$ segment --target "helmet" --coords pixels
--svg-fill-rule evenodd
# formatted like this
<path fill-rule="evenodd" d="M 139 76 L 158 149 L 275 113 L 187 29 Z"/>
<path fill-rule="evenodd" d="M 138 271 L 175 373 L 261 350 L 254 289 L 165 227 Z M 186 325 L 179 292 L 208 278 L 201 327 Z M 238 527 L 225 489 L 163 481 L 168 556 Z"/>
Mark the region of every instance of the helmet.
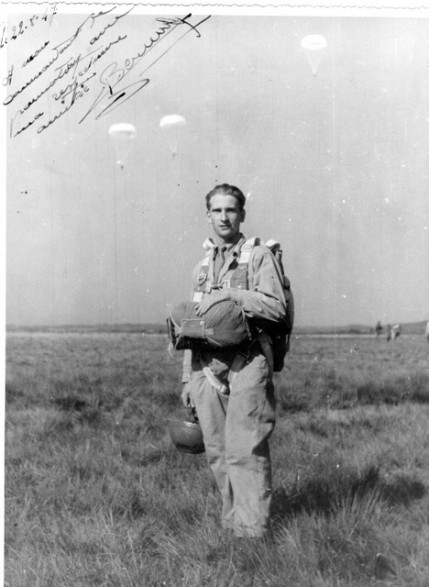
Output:
<path fill-rule="evenodd" d="M 179 451 L 194 454 L 200 454 L 205 452 L 202 431 L 197 418 L 192 422 L 188 421 L 172 420 L 169 421 L 169 432 L 173 443 Z"/>

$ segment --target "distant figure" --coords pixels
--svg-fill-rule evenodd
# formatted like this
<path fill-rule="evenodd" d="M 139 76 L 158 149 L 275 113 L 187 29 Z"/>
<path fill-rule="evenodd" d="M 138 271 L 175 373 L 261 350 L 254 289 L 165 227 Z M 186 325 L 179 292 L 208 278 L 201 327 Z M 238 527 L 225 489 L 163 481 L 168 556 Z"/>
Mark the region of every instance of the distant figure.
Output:
<path fill-rule="evenodd" d="M 388 337 L 388 341 L 389 340 L 395 341 L 396 338 L 400 336 L 401 332 L 401 326 L 400 324 L 396 324 L 392 326 L 391 329 L 390 340 Z"/>
<path fill-rule="evenodd" d="M 376 325 L 375 330 L 376 336 L 380 336 L 382 332 L 383 328 L 379 320 Z"/>
<path fill-rule="evenodd" d="M 386 340 L 389 342 L 391 340 L 392 332 L 392 326 L 389 324 L 387 324 L 386 327 Z"/>
<path fill-rule="evenodd" d="M 428 321 L 426 326 L 425 335 L 426 338 L 429 344 L 429 321 Z"/>

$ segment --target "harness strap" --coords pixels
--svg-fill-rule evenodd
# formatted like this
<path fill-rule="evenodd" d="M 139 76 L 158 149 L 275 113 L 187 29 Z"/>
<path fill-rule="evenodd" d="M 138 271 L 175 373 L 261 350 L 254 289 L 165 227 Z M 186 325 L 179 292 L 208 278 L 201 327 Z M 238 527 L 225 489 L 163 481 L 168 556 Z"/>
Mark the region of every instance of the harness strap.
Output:
<path fill-rule="evenodd" d="M 203 248 L 207 251 L 208 251 L 216 246 L 212 238 L 208 237 L 209 238 L 206 238 L 202 245 Z"/>
<path fill-rule="evenodd" d="M 257 237 L 253 237 L 245 241 L 240 250 L 240 254 L 238 262 L 240 264 L 244 263 L 247 265 L 250 259 L 251 252 L 255 246 L 261 244 L 261 240 Z"/>
<path fill-rule="evenodd" d="M 198 302 L 202 301 L 203 297 L 203 292 L 201 291 L 195 291 L 193 294 L 192 302 Z"/>
<path fill-rule="evenodd" d="M 265 246 L 269 248 L 274 254 L 281 249 L 281 246 L 279 242 L 273 239 L 268 239 L 270 240 L 266 241 Z"/>
<path fill-rule="evenodd" d="M 253 248 L 257 245 L 261 244 L 261 240 L 256 236 L 245 241 L 241 247 L 237 267 L 231 279 L 222 281 L 221 288 L 226 289 L 232 287 L 240 289 L 248 289 L 248 265 Z M 201 302 L 204 293 L 209 293 L 215 286 L 208 278 L 210 266 L 212 258 L 212 252 L 216 245 L 211 238 L 207 238 L 203 243 L 203 247 L 207 252 L 201 263 L 196 286 L 193 296 L 193 302 Z"/>
<path fill-rule="evenodd" d="M 208 366 L 204 366 L 202 370 L 207 379 L 213 388 L 220 393 L 225 395 L 229 395 L 229 386 L 222 383 L 220 379 L 216 377 Z"/>
<path fill-rule="evenodd" d="M 205 256 L 201 262 L 200 271 L 197 277 L 197 288 L 194 292 L 193 297 L 193 302 L 197 302 L 202 301 L 203 293 L 211 291 L 211 283 L 208 279 L 208 275 L 212 253 L 211 250 L 214 245 L 210 247 L 210 241 L 211 240 L 207 239 L 208 245 L 204 247 L 207 251 Z"/>
<path fill-rule="evenodd" d="M 245 241 L 241 247 L 239 256 L 237 262 L 237 266 L 228 283 L 224 284 L 228 287 L 246 290 L 248 289 L 248 267 L 253 248 L 262 243 L 258 237 L 254 237 Z"/>
<path fill-rule="evenodd" d="M 228 384 L 223 383 L 218 377 L 216 377 L 208 366 L 204 366 L 202 370 L 207 379 L 212 387 L 218 392 L 224 395 L 229 395 L 231 386 L 232 386 L 236 377 L 248 359 L 248 355 L 238 351 L 235 356 L 231 365 L 228 375 Z"/>

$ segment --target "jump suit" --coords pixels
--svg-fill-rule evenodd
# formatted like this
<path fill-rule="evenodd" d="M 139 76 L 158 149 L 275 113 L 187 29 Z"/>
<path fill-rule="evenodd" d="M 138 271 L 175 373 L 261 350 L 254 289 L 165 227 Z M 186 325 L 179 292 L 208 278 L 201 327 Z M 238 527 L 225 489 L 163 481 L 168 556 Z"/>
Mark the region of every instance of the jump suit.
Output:
<path fill-rule="evenodd" d="M 190 395 L 197 412 L 203 433 L 207 459 L 222 497 L 222 526 L 233 530 L 237 536 L 257 537 L 263 535 L 268 528 L 271 497 L 271 466 L 269 440 L 275 425 L 275 398 L 271 367 L 258 341 L 255 340 L 236 349 L 221 349 L 208 352 L 199 350 L 185 351 L 184 362 L 184 380 L 190 377 Z M 261 318 L 278 321 L 285 315 L 286 307 L 281 276 L 272 253 L 265 246 L 254 246 L 248 264 L 248 290 L 234 290 L 234 298 L 249 318 Z M 240 239 L 232 248 L 220 272 L 219 280 L 228 283 L 237 267 L 241 247 L 246 240 L 241 234 Z M 193 285 L 195 291 L 201 278 L 201 261 L 195 268 L 193 274 Z M 209 263 L 207 278 L 210 283 L 213 279 L 213 262 Z"/>

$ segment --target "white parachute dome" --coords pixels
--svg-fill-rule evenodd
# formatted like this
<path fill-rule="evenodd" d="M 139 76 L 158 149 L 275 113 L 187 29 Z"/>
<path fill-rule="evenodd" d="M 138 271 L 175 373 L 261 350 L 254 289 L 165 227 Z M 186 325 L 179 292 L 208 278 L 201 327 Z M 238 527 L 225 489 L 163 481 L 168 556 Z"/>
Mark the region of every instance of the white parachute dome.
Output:
<path fill-rule="evenodd" d="M 177 152 L 177 151 L 182 133 L 183 132 L 183 128 L 186 124 L 186 119 L 182 116 L 178 114 L 171 114 L 163 116 L 158 126 L 162 129 L 168 144 L 174 156 Z"/>
<path fill-rule="evenodd" d="M 118 123 L 111 125 L 108 132 L 114 143 L 117 159 L 117 164 L 123 169 L 125 165 L 132 146 L 133 142 L 137 135 L 137 131 L 134 125 L 129 123 Z"/>
<path fill-rule="evenodd" d="M 317 75 L 318 69 L 322 56 L 323 52 L 327 45 L 326 37 L 318 34 L 312 34 L 304 37 L 301 42 L 301 47 L 305 52 L 309 63 L 311 68 L 312 75 L 315 76 Z"/>

